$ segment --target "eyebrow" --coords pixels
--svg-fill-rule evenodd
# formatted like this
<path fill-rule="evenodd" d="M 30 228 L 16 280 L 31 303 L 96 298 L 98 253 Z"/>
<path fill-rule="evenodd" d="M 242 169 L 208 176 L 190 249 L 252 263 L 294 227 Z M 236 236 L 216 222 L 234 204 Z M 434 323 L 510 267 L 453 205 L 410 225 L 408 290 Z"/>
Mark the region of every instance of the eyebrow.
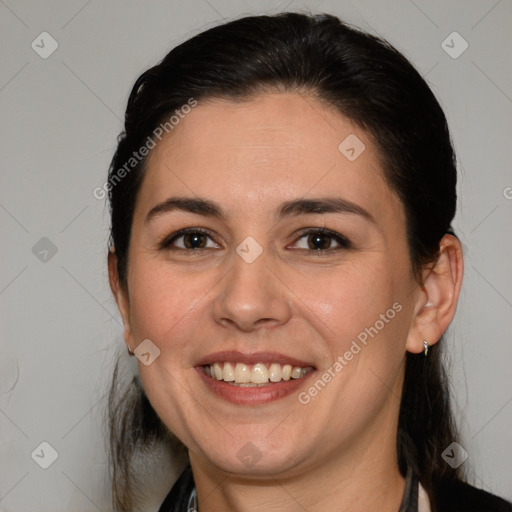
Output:
<path fill-rule="evenodd" d="M 184 211 L 200 215 L 217 218 L 223 220 L 226 216 L 221 207 L 215 203 L 211 201 L 199 198 L 175 197 L 171 197 L 163 202 L 158 204 L 150 210 L 145 219 L 145 224 L 153 220 L 153 219 L 166 213 L 178 210 Z"/>
<path fill-rule="evenodd" d="M 315 214 L 334 213 L 353 214 L 358 215 L 375 224 L 376 220 L 367 210 L 357 204 L 347 200 L 339 198 L 322 198 L 318 199 L 301 199 L 285 203 L 280 209 L 279 213 L 280 217 L 295 216 L 305 214 Z"/>
<path fill-rule="evenodd" d="M 367 210 L 353 202 L 339 198 L 320 198 L 316 199 L 300 199 L 284 203 L 278 211 L 278 215 L 280 218 L 310 214 L 341 213 L 358 215 L 375 224 L 376 220 Z M 145 224 L 164 214 L 178 210 L 192 213 L 208 217 L 213 217 L 222 220 L 226 219 L 226 214 L 220 205 L 212 201 L 200 198 L 176 197 L 171 197 L 163 202 L 158 204 L 152 208 L 146 216 Z"/>

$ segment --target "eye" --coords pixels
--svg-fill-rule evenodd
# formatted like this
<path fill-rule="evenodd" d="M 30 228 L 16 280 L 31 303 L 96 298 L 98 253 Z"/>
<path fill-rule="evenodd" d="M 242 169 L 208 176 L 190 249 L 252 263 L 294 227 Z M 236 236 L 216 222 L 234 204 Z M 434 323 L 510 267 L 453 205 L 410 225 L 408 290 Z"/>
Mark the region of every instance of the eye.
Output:
<path fill-rule="evenodd" d="M 170 236 L 163 242 L 162 247 L 169 249 L 194 250 L 202 249 L 219 248 L 219 245 L 215 242 L 207 231 L 197 228 L 188 228 L 179 231 Z"/>
<path fill-rule="evenodd" d="M 333 231 L 322 229 L 310 229 L 303 233 L 294 244 L 294 248 L 299 249 L 317 251 L 319 252 L 324 251 L 340 249 L 347 249 L 351 247 L 350 241 L 342 235 Z"/>

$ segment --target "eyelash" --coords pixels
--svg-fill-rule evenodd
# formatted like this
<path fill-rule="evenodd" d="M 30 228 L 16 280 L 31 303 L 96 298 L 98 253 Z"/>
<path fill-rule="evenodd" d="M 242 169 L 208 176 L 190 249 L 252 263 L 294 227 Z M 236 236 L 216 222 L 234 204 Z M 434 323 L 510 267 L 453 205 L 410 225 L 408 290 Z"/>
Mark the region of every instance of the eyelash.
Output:
<path fill-rule="evenodd" d="M 325 228 L 309 228 L 300 232 L 294 243 L 295 245 L 299 240 L 312 235 L 320 235 L 327 236 L 333 239 L 340 246 L 326 249 L 297 249 L 311 252 L 315 254 L 324 254 L 334 251 L 351 249 L 353 247 L 351 241 L 347 238 L 339 233 Z M 190 249 L 172 246 L 178 239 L 188 234 L 201 234 L 205 235 L 218 245 L 215 241 L 212 232 L 203 228 L 184 228 L 165 238 L 159 245 L 161 249 L 179 251 L 191 254 L 212 248 L 200 248 Z"/>

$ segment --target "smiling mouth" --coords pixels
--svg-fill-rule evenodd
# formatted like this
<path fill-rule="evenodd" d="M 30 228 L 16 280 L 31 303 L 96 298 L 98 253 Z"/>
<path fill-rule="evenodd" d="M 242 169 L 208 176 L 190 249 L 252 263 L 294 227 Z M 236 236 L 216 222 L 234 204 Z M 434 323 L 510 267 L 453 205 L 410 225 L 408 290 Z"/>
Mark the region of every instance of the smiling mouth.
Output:
<path fill-rule="evenodd" d="M 215 362 L 211 364 L 203 365 L 204 373 L 209 377 L 215 380 L 223 381 L 233 386 L 244 387 L 260 387 L 269 386 L 280 382 L 300 379 L 315 369 L 311 366 L 307 367 L 300 367 L 287 364 L 271 363 L 258 363 L 251 365 L 242 363 L 220 362 Z"/>

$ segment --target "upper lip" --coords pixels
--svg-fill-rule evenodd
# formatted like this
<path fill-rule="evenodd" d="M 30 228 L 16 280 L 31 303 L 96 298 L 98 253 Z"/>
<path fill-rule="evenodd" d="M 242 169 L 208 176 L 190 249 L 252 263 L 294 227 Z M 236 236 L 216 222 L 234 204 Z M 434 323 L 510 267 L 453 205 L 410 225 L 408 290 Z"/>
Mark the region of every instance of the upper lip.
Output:
<path fill-rule="evenodd" d="M 209 365 L 218 362 L 222 362 L 241 363 L 249 365 L 260 363 L 269 363 L 288 364 L 292 366 L 304 368 L 311 367 L 315 367 L 312 363 L 275 352 L 260 352 L 246 353 L 238 351 L 221 351 L 212 353 L 202 358 L 197 362 L 197 366 Z"/>

